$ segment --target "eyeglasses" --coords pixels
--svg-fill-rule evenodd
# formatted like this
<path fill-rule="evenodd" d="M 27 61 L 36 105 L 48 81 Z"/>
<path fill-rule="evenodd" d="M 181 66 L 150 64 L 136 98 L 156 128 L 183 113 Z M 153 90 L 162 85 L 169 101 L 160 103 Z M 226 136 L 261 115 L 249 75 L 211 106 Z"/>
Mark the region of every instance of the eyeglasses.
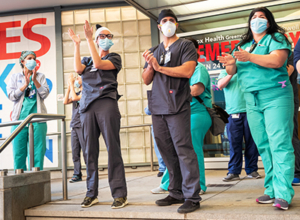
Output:
<path fill-rule="evenodd" d="M 106 39 L 104 38 L 113 39 L 113 34 L 106 34 L 108 35 L 102 34 L 100 34 L 97 36 L 101 38 L 99 39 Z"/>

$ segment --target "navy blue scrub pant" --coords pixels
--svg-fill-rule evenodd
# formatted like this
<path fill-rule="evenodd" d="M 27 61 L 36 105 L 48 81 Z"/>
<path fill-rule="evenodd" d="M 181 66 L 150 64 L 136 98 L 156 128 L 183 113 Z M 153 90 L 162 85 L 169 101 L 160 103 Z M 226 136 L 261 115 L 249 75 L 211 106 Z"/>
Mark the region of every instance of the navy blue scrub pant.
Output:
<path fill-rule="evenodd" d="M 240 113 L 238 118 L 234 118 L 231 114 L 229 118 L 228 117 L 229 122 L 226 127 L 227 131 L 228 138 L 230 145 L 230 160 L 228 166 L 228 173 L 235 174 L 240 174 L 242 169 L 243 159 L 242 147 L 243 143 L 243 139 L 245 139 L 245 149 L 244 153 L 245 161 L 245 170 L 247 174 L 251 173 L 258 170 L 258 166 L 257 165 L 259 153 L 252 137 L 248 123 L 246 113 Z"/>
<path fill-rule="evenodd" d="M 117 100 L 109 98 L 102 98 L 94 101 L 89 105 L 86 111 L 80 114 L 80 118 L 82 124 L 86 150 L 87 191 L 86 196 L 91 197 L 98 197 L 98 168 L 99 146 L 99 135 L 102 133 L 108 152 L 108 178 L 112 196 L 114 198 L 127 197 L 127 190 L 123 160 L 121 155 L 119 131 L 120 131 L 120 121 L 121 117 L 118 106 Z"/>
<path fill-rule="evenodd" d="M 199 195 L 200 189 L 200 183 L 199 169 L 197 157 L 192 144 L 191 135 L 191 125 L 190 121 L 191 115 L 190 107 L 189 109 L 174 115 L 152 115 L 152 120 L 156 143 L 169 172 L 170 183 L 168 188 L 169 194 L 172 198 L 189 200 L 193 202 L 198 202 L 202 200 Z"/>
<path fill-rule="evenodd" d="M 74 175 L 81 177 L 82 177 L 81 168 L 80 151 L 82 150 L 85 163 L 86 163 L 85 151 L 83 134 L 82 132 L 82 128 L 80 127 L 73 127 L 71 131 L 71 139 L 72 153 L 72 157 L 74 165 Z"/>
<path fill-rule="evenodd" d="M 293 136 L 292 140 L 292 144 L 294 148 L 295 158 L 295 172 L 294 177 L 300 179 L 300 144 L 298 136 L 298 114 L 299 104 L 298 93 L 294 94 L 294 117 L 293 119 L 294 123 Z"/>

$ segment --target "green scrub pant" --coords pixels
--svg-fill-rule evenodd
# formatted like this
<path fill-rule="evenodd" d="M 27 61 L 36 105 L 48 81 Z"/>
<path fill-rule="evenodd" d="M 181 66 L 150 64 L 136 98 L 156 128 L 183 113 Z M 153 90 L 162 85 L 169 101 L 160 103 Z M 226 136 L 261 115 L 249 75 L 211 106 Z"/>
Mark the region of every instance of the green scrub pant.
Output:
<path fill-rule="evenodd" d="M 284 88 L 278 87 L 244 94 L 246 102 L 248 122 L 252 135 L 262 159 L 265 171 L 265 180 L 264 187 L 266 188 L 264 194 L 268 195 L 272 198 L 280 198 L 285 200 L 290 204 L 294 194 L 292 183 L 294 176 L 295 161 L 294 150 L 292 145 L 293 123 L 293 114 L 294 108 L 292 87 L 290 84 Z"/>
<path fill-rule="evenodd" d="M 204 138 L 208 130 L 211 126 L 212 123 L 211 118 L 207 111 L 202 111 L 195 113 L 191 112 L 191 130 L 192 142 L 195 152 L 197 156 L 200 175 L 200 184 L 201 190 L 206 191 L 207 187 L 206 188 L 205 174 L 204 157 L 203 148 Z M 160 187 L 165 190 L 168 190 L 169 182 L 169 174 L 168 169 L 166 169 L 162 178 Z"/>
<path fill-rule="evenodd" d="M 29 127 L 25 127 L 14 139 L 12 142 L 13 148 L 14 165 L 14 169 L 22 169 L 27 170 L 26 161 L 26 156 L 28 159 L 28 165 L 29 163 Z M 41 171 L 42 169 L 43 171 L 44 157 L 46 149 L 46 144 L 47 124 L 45 123 L 33 123 L 34 137 L 34 167 L 39 167 Z M 16 126 L 12 126 L 11 131 L 12 132 L 18 127 Z"/>

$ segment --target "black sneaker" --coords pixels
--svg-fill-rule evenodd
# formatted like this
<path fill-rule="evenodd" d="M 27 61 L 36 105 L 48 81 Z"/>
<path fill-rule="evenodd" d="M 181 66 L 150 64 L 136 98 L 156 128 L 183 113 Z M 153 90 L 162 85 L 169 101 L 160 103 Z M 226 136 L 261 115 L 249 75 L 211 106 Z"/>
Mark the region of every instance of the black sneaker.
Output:
<path fill-rule="evenodd" d="M 158 172 L 157 177 L 162 177 L 164 172 Z"/>
<path fill-rule="evenodd" d="M 78 182 L 82 181 L 82 177 L 77 175 L 73 175 L 73 176 L 69 182 L 72 183 Z"/>
<path fill-rule="evenodd" d="M 92 198 L 90 197 L 85 197 L 83 202 L 81 203 L 81 207 L 85 208 L 90 207 L 93 205 L 98 203 L 99 202 L 97 198 L 97 197 Z"/>
<path fill-rule="evenodd" d="M 166 198 L 158 200 L 155 203 L 159 206 L 168 206 L 174 204 L 180 204 L 184 203 L 184 199 L 180 199 L 180 200 L 174 198 L 169 195 Z"/>
<path fill-rule="evenodd" d="M 188 200 L 184 202 L 184 204 L 179 207 L 177 211 L 179 213 L 189 213 L 194 211 L 200 208 L 200 204 L 201 203 L 197 202 L 196 203 L 189 200 Z"/>
<path fill-rule="evenodd" d="M 223 179 L 224 182 L 236 181 L 240 180 L 240 178 L 238 174 L 232 174 L 230 173 L 224 178 Z"/>
<path fill-rule="evenodd" d="M 128 203 L 127 198 L 128 197 L 123 197 L 119 198 L 115 198 L 113 204 L 111 206 L 112 209 L 116 209 L 125 207 Z"/>

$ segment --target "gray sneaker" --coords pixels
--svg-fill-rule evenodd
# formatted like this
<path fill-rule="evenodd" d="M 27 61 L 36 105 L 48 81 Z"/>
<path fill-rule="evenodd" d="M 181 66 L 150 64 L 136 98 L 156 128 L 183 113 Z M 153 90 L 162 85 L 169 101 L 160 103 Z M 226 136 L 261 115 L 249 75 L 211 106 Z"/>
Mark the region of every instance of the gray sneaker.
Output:
<path fill-rule="evenodd" d="M 257 171 L 255 171 L 253 172 L 249 174 L 248 174 L 246 178 L 253 179 L 257 179 L 261 178 L 261 177 Z"/>
<path fill-rule="evenodd" d="M 240 178 L 238 174 L 233 174 L 229 173 L 226 178 L 225 176 L 223 179 L 224 182 L 236 181 L 240 180 Z"/>
<path fill-rule="evenodd" d="M 277 198 L 279 199 L 275 199 L 275 201 L 273 205 L 273 206 L 283 210 L 288 210 L 289 205 L 287 201 L 283 199 Z"/>
<path fill-rule="evenodd" d="M 264 204 L 268 204 L 273 203 L 275 199 L 270 197 L 269 195 L 264 194 L 264 195 L 256 199 L 256 202 L 259 203 Z"/>
<path fill-rule="evenodd" d="M 153 194 L 167 194 L 170 192 L 166 190 L 165 190 L 160 187 L 156 187 L 158 188 L 155 188 L 149 191 Z"/>

